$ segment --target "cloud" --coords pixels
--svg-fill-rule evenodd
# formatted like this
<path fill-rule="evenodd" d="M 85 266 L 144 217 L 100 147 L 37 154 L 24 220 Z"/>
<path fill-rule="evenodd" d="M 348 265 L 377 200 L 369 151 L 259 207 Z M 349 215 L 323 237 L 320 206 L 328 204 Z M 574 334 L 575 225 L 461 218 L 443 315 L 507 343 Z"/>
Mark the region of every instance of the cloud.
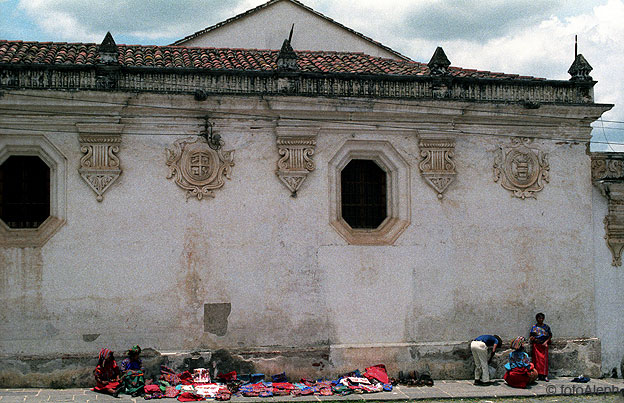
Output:
<path fill-rule="evenodd" d="M 422 6 L 408 12 L 398 23 L 393 25 L 396 35 L 418 37 L 423 39 L 448 40 L 462 39 L 480 42 L 507 34 L 512 30 L 537 22 L 554 12 L 559 6 L 560 2 L 551 0 L 499 1 L 467 0 L 466 1 L 440 2 L 442 1 L 424 2 Z"/>
<path fill-rule="evenodd" d="M 579 50 L 594 68 L 590 75 L 598 82 L 594 88 L 596 103 L 613 103 L 617 106 L 603 115 L 603 119 L 610 120 L 624 121 L 624 68 L 624 54 L 621 47 L 624 42 L 624 27 L 621 23 L 624 18 L 624 2 L 620 0 L 610 0 L 605 4 L 594 7 L 590 12 L 565 18 L 554 16 L 534 26 L 528 26 L 512 35 L 505 35 L 480 44 L 456 41 L 445 44 L 445 50 L 453 65 L 541 76 L 549 78 L 566 80 L 570 78 L 567 71 L 574 58 L 574 35 L 579 34 Z M 607 123 L 603 132 L 602 124 L 595 123 L 594 140 L 604 142 L 605 134 L 610 141 L 624 143 L 624 123 Z"/>
<path fill-rule="evenodd" d="M 45 31 L 66 40 L 77 41 L 101 41 L 105 33 L 110 30 L 116 38 L 119 33 L 124 35 L 150 39 L 167 38 L 180 38 L 229 17 L 232 9 L 238 3 L 234 1 L 208 0 L 186 0 L 182 1 L 160 0 L 119 0 L 97 1 L 71 0 L 21 0 L 18 6 Z"/>

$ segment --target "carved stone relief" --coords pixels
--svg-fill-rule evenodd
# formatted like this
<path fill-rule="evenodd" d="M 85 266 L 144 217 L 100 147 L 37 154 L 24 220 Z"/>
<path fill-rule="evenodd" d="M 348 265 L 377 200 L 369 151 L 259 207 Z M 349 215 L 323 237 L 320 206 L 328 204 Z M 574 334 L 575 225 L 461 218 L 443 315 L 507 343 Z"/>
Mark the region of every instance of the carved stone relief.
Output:
<path fill-rule="evenodd" d="M 204 196 L 215 197 L 214 190 L 223 187 L 226 178 L 230 178 L 231 169 L 234 165 L 233 158 L 234 151 L 224 151 L 220 148 L 216 150 L 212 149 L 203 137 L 198 136 L 181 139 L 174 142 L 173 149 L 166 149 L 167 155 L 167 165 L 169 169 L 168 179 L 173 178 L 176 184 L 187 191 L 186 197 L 197 197 L 200 201 Z"/>
<path fill-rule="evenodd" d="M 443 193 L 454 179 L 456 175 L 455 164 L 453 160 L 455 143 L 454 139 L 421 139 L 419 143 L 420 153 L 421 160 L 419 166 L 422 176 L 426 181 L 438 194 L 439 199 L 443 199 Z"/>
<path fill-rule="evenodd" d="M 511 139 L 512 145 L 508 147 L 500 146 L 495 158 L 494 165 L 494 181 L 498 183 L 499 179 L 502 187 L 513 192 L 513 196 L 523 199 L 527 198 L 535 198 L 535 193 L 542 190 L 545 182 L 549 182 L 549 166 L 547 154 L 535 148 L 528 146 L 534 141 L 530 138 L 524 138 L 516 137 Z"/>
<path fill-rule="evenodd" d="M 603 195 L 607 198 L 608 204 L 608 213 L 604 219 L 605 231 L 604 237 L 612 255 L 612 266 L 622 266 L 622 261 L 621 256 L 624 249 L 624 176 L 623 174 L 624 156 L 617 153 L 593 153 L 591 156 L 592 179 L 594 185 L 598 187 Z"/>
<path fill-rule="evenodd" d="M 281 157 L 277 163 L 277 169 L 276 173 L 279 178 L 291 192 L 291 196 L 296 197 L 297 192 L 309 173 L 315 169 L 315 164 L 312 158 L 315 150 L 316 142 L 315 137 L 309 136 L 277 136 L 277 142 L 278 152 Z"/>
<path fill-rule="evenodd" d="M 117 125 L 105 125 L 99 126 L 82 124 L 77 126 L 80 132 L 79 139 L 81 152 L 85 154 L 81 158 L 79 172 L 84 181 L 89 185 L 96 195 L 96 199 L 99 203 L 103 200 L 103 195 L 119 177 L 122 172 L 119 159 L 116 154 L 119 152 L 121 141 L 121 136 L 120 134 L 122 127 Z"/>

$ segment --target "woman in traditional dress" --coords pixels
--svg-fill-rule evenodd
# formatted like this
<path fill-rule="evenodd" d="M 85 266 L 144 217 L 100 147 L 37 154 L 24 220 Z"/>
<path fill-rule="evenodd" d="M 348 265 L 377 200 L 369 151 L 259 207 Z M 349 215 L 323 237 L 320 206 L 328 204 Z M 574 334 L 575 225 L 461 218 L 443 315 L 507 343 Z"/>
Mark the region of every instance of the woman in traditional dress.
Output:
<path fill-rule="evenodd" d="M 527 385 L 535 381 L 539 375 L 530 360 L 529 356 L 524 350 L 523 346 L 525 342 L 525 338 L 521 336 L 513 340 L 511 344 L 512 351 L 509 355 L 509 360 L 507 364 L 505 364 L 506 372 L 503 377 L 506 383 L 510 386 L 518 388 L 526 388 Z"/>
<path fill-rule="evenodd" d="M 121 363 L 121 370 L 123 374 L 122 378 L 123 392 L 135 396 L 142 395 L 144 392 L 145 381 L 144 374 L 142 367 L 142 361 L 140 358 L 141 349 L 137 344 L 127 351 L 127 357 Z"/>
<path fill-rule="evenodd" d="M 552 337 L 552 333 L 550 327 L 544 323 L 545 315 L 541 312 L 536 315 L 536 324 L 531 327 L 529 340 L 532 346 L 531 351 L 532 361 L 538 373 L 538 379 L 547 382 L 549 381 L 548 376 L 548 354 L 550 341 Z"/>
<path fill-rule="evenodd" d="M 117 397 L 121 388 L 120 379 L 120 370 L 115 360 L 113 352 L 105 348 L 100 350 L 98 359 L 98 363 L 94 371 L 96 386 L 91 390 L 97 392 L 112 395 Z"/>

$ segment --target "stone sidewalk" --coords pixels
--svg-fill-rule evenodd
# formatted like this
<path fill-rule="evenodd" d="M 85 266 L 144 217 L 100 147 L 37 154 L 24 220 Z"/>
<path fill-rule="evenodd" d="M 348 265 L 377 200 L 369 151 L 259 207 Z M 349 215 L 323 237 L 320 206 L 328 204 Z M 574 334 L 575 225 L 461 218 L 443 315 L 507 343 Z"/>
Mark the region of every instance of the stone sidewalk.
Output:
<path fill-rule="evenodd" d="M 283 396 L 267 398 L 259 398 L 233 397 L 230 402 L 237 403 L 260 402 L 264 403 L 281 402 L 363 401 L 401 401 L 433 399 L 442 399 L 452 401 L 461 399 L 480 398 L 538 397 L 543 396 L 572 396 L 612 393 L 618 393 L 624 402 L 624 379 L 592 379 L 589 383 L 583 384 L 570 382 L 572 378 L 562 378 L 552 379 L 549 383 L 539 382 L 526 389 L 517 389 L 507 386 L 501 379 L 488 386 L 475 386 L 470 380 L 436 380 L 433 387 L 418 387 L 396 386 L 392 392 L 387 392 L 368 394 L 354 394 L 346 396 L 303 396 L 299 397 Z M 98 401 L 121 402 L 145 402 L 144 398 L 134 398 L 124 395 L 117 399 L 112 397 L 92 392 L 87 389 L 0 389 L 0 403 L 19 402 L 92 402 Z M 155 401 L 170 402 L 178 401 L 173 399 L 164 399 Z"/>

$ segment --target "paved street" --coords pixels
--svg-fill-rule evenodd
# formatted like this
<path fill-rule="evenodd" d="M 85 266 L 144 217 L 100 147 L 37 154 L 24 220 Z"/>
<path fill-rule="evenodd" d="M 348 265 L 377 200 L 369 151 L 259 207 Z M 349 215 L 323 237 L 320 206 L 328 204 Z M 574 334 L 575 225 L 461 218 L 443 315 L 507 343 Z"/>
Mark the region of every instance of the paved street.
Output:
<path fill-rule="evenodd" d="M 490 386 L 475 386 L 469 380 L 438 380 L 433 387 L 416 387 L 398 386 L 391 392 L 368 394 L 357 394 L 345 396 L 317 396 L 257 398 L 233 397 L 231 401 L 235 403 L 242 402 L 287 402 L 352 401 L 356 400 L 373 401 L 400 401 L 417 400 L 429 402 L 437 401 L 492 402 L 502 399 L 506 402 L 624 402 L 624 379 L 595 379 L 584 385 L 570 382 L 571 378 L 557 378 L 548 383 L 541 382 L 527 389 L 516 389 L 509 387 L 501 380 Z M 144 402 L 144 398 L 134 398 L 122 395 L 119 399 L 95 393 L 87 389 L 0 389 L 0 403 L 19 402 L 92 402 L 96 401 L 135 402 Z M 163 401 L 175 401 L 171 399 Z"/>

